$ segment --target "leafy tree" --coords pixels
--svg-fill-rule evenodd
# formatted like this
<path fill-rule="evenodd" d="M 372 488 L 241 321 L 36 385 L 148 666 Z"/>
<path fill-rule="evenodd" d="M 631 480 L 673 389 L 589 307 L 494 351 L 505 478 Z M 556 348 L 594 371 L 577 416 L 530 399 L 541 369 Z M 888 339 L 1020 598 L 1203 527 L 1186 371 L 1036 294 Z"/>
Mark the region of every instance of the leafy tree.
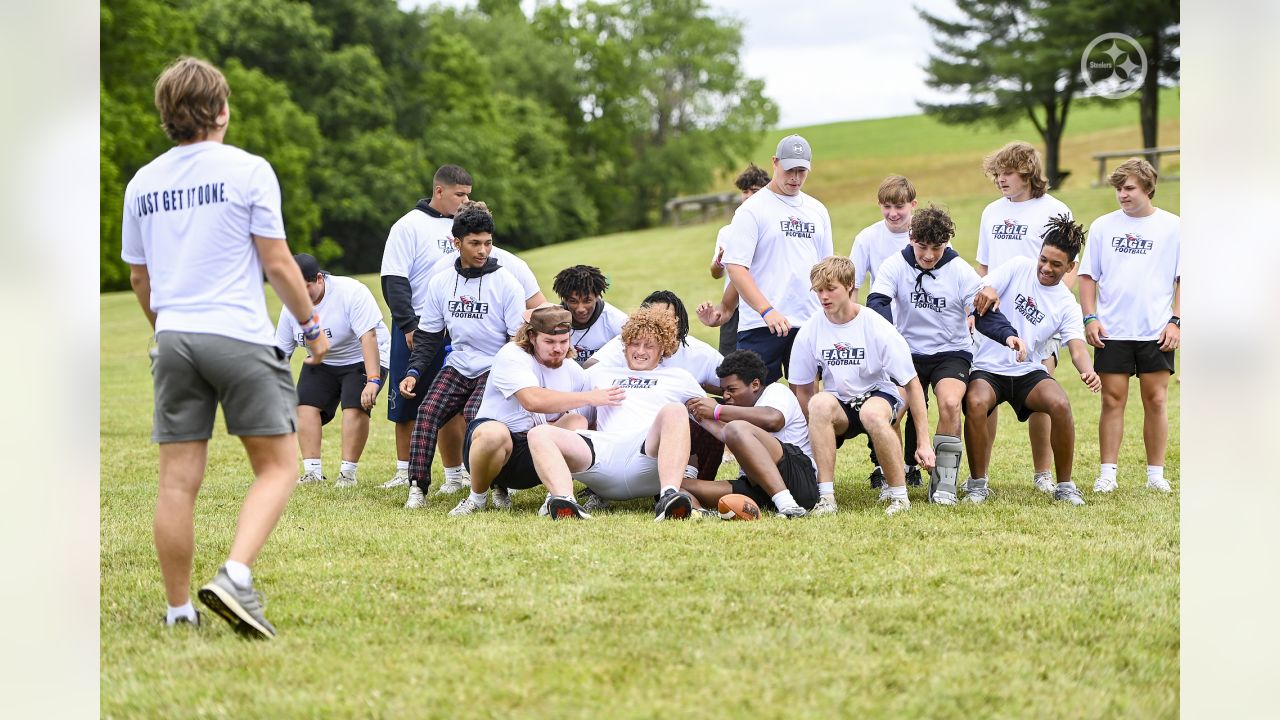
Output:
<path fill-rule="evenodd" d="M 952 93 L 963 93 L 968 98 L 954 103 L 920 103 L 922 110 L 947 124 L 991 123 L 1003 128 L 1024 117 L 1032 122 L 1044 143 L 1046 170 L 1051 187 L 1057 187 L 1066 174 L 1060 167 L 1060 146 L 1072 101 L 1081 90 L 1080 53 L 1096 34 L 1103 8 L 1099 2 L 1054 2 L 1043 0 L 957 0 L 956 6 L 964 18 L 952 22 L 923 10 L 917 10 L 933 31 L 937 52 L 931 55 L 926 67 L 928 85 Z"/>
<path fill-rule="evenodd" d="M 1139 95 L 1139 115 L 1144 147 L 1158 147 L 1159 95 L 1162 79 L 1170 83 L 1177 81 L 1180 76 L 1180 3 L 1176 0 L 1134 0 L 1106 6 L 1106 16 L 1100 26 L 1129 35 L 1142 45 L 1147 61 L 1147 68 Z"/>

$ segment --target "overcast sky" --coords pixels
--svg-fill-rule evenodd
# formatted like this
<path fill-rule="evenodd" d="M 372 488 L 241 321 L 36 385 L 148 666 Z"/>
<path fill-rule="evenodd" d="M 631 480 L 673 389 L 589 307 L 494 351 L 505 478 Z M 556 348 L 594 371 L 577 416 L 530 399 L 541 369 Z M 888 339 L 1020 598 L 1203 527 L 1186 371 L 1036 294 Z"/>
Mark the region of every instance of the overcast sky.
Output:
<path fill-rule="evenodd" d="M 781 127 L 791 127 L 854 119 L 883 117 L 919 113 L 916 100 L 935 100 L 940 97 L 925 86 L 923 66 L 932 45 L 927 28 L 914 9 L 916 4 L 944 17 L 955 17 L 953 0 L 916 0 L 910 3 L 825 0 L 705 0 L 716 14 L 736 17 L 744 22 L 744 64 L 747 75 L 764 79 L 767 95 L 779 104 Z M 471 0 L 398 0 L 402 8 L 439 4 L 455 6 L 474 6 Z M 521 0 L 527 15 L 536 4 L 536 0 Z"/>

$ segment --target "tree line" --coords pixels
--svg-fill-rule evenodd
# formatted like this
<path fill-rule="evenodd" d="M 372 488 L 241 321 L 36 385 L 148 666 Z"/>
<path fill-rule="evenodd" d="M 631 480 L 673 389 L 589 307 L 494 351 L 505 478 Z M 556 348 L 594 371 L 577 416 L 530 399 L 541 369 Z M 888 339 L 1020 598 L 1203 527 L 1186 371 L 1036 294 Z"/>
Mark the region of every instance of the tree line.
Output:
<path fill-rule="evenodd" d="M 377 272 L 388 227 L 429 191 L 434 168 L 449 162 L 464 166 L 476 177 L 475 196 L 491 204 L 503 244 L 518 249 L 651 224 L 665 198 L 706 188 L 717 171 L 738 165 L 778 117 L 777 106 L 763 95 L 763 82 L 741 72 L 742 31 L 738 22 L 714 15 L 702 0 L 639 0 L 542 4 L 527 18 L 516 0 L 479 0 L 474 7 L 401 10 L 393 0 L 101 0 L 101 288 L 127 289 L 129 272 L 119 257 L 123 187 L 139 168 L 172 145 L 161 130 L 153 102 L 154 79 L 178 55 L 200 56 L 222 67 L 231 87 L 232 121 L 226 141 L 270 160 L 280 180 L 287 233 L 294 252 L 310 252 L 338 272 Z"/>

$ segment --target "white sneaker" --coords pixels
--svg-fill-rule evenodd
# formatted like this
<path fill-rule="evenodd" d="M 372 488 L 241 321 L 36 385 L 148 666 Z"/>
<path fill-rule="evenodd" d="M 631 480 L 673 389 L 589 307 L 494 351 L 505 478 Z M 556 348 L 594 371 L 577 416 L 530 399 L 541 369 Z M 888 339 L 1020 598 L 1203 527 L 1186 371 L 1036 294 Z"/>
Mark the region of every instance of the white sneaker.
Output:
<path fill-rule="evenodd" d="M 834 495 L 821 495 L 818 502 L 807 514 L 815 516 L 837 513 L 837 504 Z"/>
<path fill-rule="evenodd" d="M 1044 472 L 1046 473 L 1035 473 L 1033 480 L 1035 488 L 1041 492 L 1052 495 L 1055 492 L 1056 484 L 1053 479 L 1052 473 Z"/>
<path fill-rule="evenodd" d="M 877 502 L 892 502 L 893 496 L 889 486 L 886 484 L 881 486 Z"/>
<path fill-rule="evenodd" d="M 543 504 L 540 507 L 537 512 L 537 515 L 542 516 L 549 516 L 549 504 L 552 497 L 549 493 L 544 500 Z"/>
<path fill-rule="evenodd" d="M 397 469 L 392 478 L 378 487 L 384 489 L 389 489 L 397 487 L 410 485 L 410 481 L 407 469 L 403 470 Z"/>
<path fill-rule="evenodd" d="M 1054 495 L 1054 500 L 1067 502 L 1074 506 L 1082 506 L 1086 504 L 1078 488 L 1073 487 L 1066 487 L 1062 484 L 1056 484 Z"/>
<path fill-rule="evenodd" d="M 893 498 L 884 513 L 889 516 L 909 510 L 911 505 L 909 499 Z"/>
<path fill-rule="evenodd" d="M 956 494 L 946 491 L 934 491 L 932 503 L 947 506 L 953 506 L 957 504 L 957 498 Z"/>
<path fill-rule="evenodd" d="M 320 473 L 313 471 L 306 473 L 299 477 L 298 484 L 303 484 L 318 483 L 324 480 Z"/>
<path fill-rule="evenodd" d="M 1093 489 L 1094 492 L 1101 493 L 1109 493 L 1115 491 L 1118 487 L 1118 483 L 1116 478 L 1111 478 L 1099 477 L 1095 482 Z"/>
<path fill-rule="evenodd" d="M 1162 493 L 1171 493 L 1171 487 L 1167 480 L 1162 477 L 1157 477 L 1153 478 L 1149 477 L 1146 486 L 1147 488 L 1158 491 Z"/>
<path fill-rule="evenodd" d="M 961 501 L 973 504 L 980 504 L 986 501 L 990 494 L 987 480 L 978 481 L 970 477 L 966 482 L 962 488 L 964 495 Z"/>
<path fill-rule="evenodd" d="M 340 472 L 338 479 L 335 483 L 335 487 L 340 488 L 349 488 L 357 485 L 357 480 L 354 472 L 350 473 L 344 472 Z"/>
<path fill-rule="evenodd" d="M 468 494 L 456 507 L 449 511 L 448 516 L 460 516 L 472 514 L 484 510 L 484 505 L 475 501 Z"/>
<path fill-rule="evenodd" d="M 405 509 L 417 509 L 425 506 L 425 497 L 420 487 L 411 485 L 409 489 L 409 493 L 408 498 L 404 506 Z"/>
<path fill-rule="evenodd" d="M 507 489 L 496 486 L 492 486 L 492 499 L 495 509 L 506 510 L 510 510 L 512 506 L 511 494 Z"/>
<path fill-rule="evenodd" d="M 463 473 L 447 478 L 437 491 L 437 494 L 453 494 L 465 489 L 470 490 L 470 480 L 469 475 Z"/>
<path fill-rule="evenodd" d="M 698 469 L 691 465 L 687 465 L 684 472 L 684 477 L 687 479 L 698 479 Z"/>

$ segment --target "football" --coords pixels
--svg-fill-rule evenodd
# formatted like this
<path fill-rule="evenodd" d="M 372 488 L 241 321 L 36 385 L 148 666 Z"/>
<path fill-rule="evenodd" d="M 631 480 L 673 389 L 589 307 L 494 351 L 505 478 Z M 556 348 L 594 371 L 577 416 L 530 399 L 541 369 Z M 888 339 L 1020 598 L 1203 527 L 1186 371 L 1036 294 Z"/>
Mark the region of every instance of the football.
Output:
<path fill-rule="evenodd" d="M 720 498 L 718 502 L 718 509 L 720 517 L 724 520 L 758 520 L 761 515 L 759 507 L 750 497 L 740 494 L 729 494 Z"/>

